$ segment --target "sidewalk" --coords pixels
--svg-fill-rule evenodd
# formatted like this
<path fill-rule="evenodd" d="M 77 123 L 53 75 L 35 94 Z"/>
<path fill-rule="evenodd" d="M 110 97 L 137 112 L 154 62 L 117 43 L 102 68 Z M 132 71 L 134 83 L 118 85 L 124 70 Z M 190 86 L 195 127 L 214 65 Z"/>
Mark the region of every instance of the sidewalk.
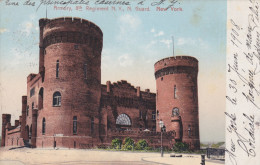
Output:
<path fill-rule="evenodd" d="M 177 155 L 182 155 L 182 157 L 170 157 L 170 154 L 164 154 L 164 157 L 160 157 L 160 155 L 159 155 L 156 157 L 143 157 L 142 160 L 143 161 L 154 163 L 174 165 L 200 165 L 201 161 L 201 157 L 200 155 L 184 154 L 179 154 Z M 225 164 L 225 162 L 224 161 L 210 160 L 206 159 L 206 165 L 218 165 Z"/>
<path fill-rule="evenodd" d="M 19 165 L 24 165 L 22 164 L 31 165 L 40 165 L 44 164 L 53 165 L 61 164 L 62 165 L 71 165 L 86 164 L 88 165 L 93 164 L 95 165 L 100 164 L 105 165 L 103 164 L 130 165 L 154 165 L 158 164 L 167 165 L 200 165 L 201 159 L 201 155 L 183 154 L 182 153 L 182 157 L 170 157 L 170 153 L 165 153 L 163 158 L 160 153 L 142 152 L 130 152 L 118 151 L 96 150 L 92 150 L 70 149 L 56 149 L 58 150 L 50 149 L 39 149 L 21 148 L 17 149 L 9 150 L 5 148 L 0 148 L 0 164 L 6 164 L 11 165 L 15 164 L 15 161 Z M 224 162 L 208 161 L 206 159 L 206 165 L 219 165 L 224 164 Z"/>

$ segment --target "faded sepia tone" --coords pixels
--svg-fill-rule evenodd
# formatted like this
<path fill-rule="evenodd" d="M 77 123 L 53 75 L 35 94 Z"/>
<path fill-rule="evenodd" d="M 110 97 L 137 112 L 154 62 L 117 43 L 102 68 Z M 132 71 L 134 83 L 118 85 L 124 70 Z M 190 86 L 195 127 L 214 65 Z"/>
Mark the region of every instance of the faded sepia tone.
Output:
<path fill-rule="evenodd" d="M 3 151 L 12 154 L 16 154 L 20 151 L 31 152 L 16 147 L 25 146 L 35 147 L 34 152 L 41 152 L 41 148 L 56 148 L 83 149 L 103 147 L 111 147 L 112 140 L 117 138 L 123 141 L 126 137 L 130 137 L 135 143 L 144 138 L 152 149 L 158 149 L 162 146 L 171 150 L 176 142 L 185 142 L 191 150 L 198 149 L 205 143 L 224 142 L 225 78 L 225 39 L 226 5 L 225 1 L 201 1 L 191 2 L 184 0 L 170 6 L 174 1 L 157 2 L 157 0 L 150 1 L 130 1 L 131 5 L 100 5 L 101 2 L 90 1 L 89 4 L 74 5 L 70 4 L 65 6 L 58 4 L 37 3 L 26 6 L 20 2 L 17 6 L 13 4 L 8 4 L 5 0 L 1 5 L 0 38 L 1 76 L 1 100 L 2 128 L 2 146 L 14 147 L 15 151 Z M 169 154 L 161 163 L 170 163 Z M 16 10 L 19 14 L 7 14 L 9 10 Z M 200 156 L 195 156 L 191 161 L 200 161 Z M 184 162 L 191 155 L 181 158 Z M 103 155 L 106 162 L 110 158 Z M 5 153 L 5 159 L 11 158 Z M 153 154 L 147 154 L 148 157 L 154 157 Z M 144 160 L 139 157 L 137 163 Z M 65 154 L 58 152 L 61 156 Z"/>

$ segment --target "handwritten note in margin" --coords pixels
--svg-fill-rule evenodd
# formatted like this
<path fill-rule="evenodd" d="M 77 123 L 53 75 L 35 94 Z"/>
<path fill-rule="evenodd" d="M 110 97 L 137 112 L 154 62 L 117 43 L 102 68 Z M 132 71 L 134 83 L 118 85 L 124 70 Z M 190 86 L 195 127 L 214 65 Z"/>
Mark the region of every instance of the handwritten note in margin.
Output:
<path fill-rule="evenodd" d="M 226 161 L 225 165 L 260 165 L 260 12 L 260 0 L 244 0 L 240 1 L 232 0 L 227 0 L 227 57 L 226 74 L 227 74 L 226 85 L 226 153 L 225 157 Z"/>

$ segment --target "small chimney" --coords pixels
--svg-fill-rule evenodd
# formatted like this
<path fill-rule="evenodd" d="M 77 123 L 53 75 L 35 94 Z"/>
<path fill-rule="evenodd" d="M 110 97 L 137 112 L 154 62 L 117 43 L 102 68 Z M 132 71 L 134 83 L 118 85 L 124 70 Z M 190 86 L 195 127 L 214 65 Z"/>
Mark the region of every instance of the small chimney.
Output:
<path fill-rule="evenodd" d="M 109 81 L 106 82 L 107 87 L 107 91 L 109 94 L 110 90 L 111 82 Z"/>
<path fill-rule="evenodd" d="M 22 120 L 22 116 L 19 116 L 19 125 L 21 125 Z"/>
<path fill-rule="evenodd" d="M 137 88 L 137 97 L 140 97 L 140 87 L 139 86 L 135 88 Z"/>

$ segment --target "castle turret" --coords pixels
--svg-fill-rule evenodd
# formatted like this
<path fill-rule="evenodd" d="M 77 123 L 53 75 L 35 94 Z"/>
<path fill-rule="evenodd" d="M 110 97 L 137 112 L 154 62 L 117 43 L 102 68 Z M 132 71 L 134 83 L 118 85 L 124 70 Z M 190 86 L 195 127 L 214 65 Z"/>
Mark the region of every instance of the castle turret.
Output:
<path fill-rule="evenodd" d="M 157 123 L 161 119 L 164 123 L 167 131 L 175 131 L 176 135 L 175 140 L 184 142 L 189 144 L 191 149 L 199 149 L 200 145 L 199 134 L 198 104 L 197 82 L 198 68 L 198 61 L 196 58 L 188 56 L 177 56 L 163 59 L 155 63 L 155 73 L 157 93 L 156 105 L 157 115 Z M 161 131 L 159 127 L 157 127 L 157 131 Z"/>
<path fill-rule="evenodd" d="M 6 135 L 6 128 L 7 124 L 11 122 L 11 115 L 9 114 L 2 114 L 2 134 L 1 139 L 2 137 L 1 142 L 1 146 L 5 146 L 5 142 L 6 138 L 5 139 Z"/>
<path fill-rule="evenodd" d="M 40 146 L 45 146 L 44 140 L 49 140 L 43 137 L 58 136 L 54 142 L 57 147 L 65 145 L 68 147 L 78 147 L 76 136 L 82 137 L 86 137 L 87 140 L 92 141 L 91 138 L 98 141 L 98 138 L 93 138 L 98 136 L 99 111 L 101 92 L 101 54 L 103 42 L 103 34 L 99 27 L 90 21 L 78 18 L 64 17 L 66 18 L 44 19 L 40 19 L 40 71 L 43 65 L 44 67 L 44 94 L 43 105 L 38 104 L 37 143 Z M 70 138 L 66 138 L 66 144 L 60 139 L 65 136 Z M 43 52 L 45 56 L 41 56 Z M 87 141 L 83 143 L 88 143 Z"/>

